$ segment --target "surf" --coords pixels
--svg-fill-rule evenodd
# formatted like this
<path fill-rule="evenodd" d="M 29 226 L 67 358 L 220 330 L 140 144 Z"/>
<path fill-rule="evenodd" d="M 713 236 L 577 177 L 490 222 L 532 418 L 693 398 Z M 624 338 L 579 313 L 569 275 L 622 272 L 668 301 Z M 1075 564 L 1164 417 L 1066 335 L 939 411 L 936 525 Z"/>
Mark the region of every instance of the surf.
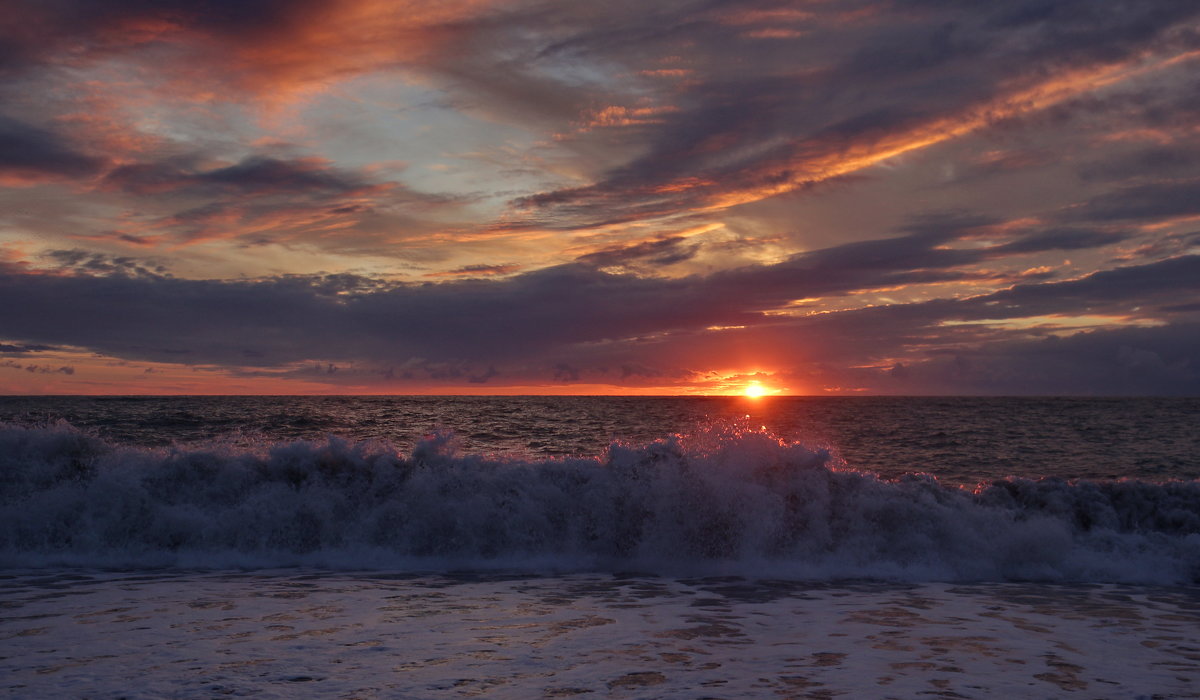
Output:
<path fill-rule="evenodd" d="M 666 574 L 722 574 L 822 580 L 856 578 L 922 581 L 1036 581 L 1180 584 L 1200 581 L 1200 483 L 1193 481 L 1077 481 L 1018 478 L 995 479 L 967 488 L 942 484 L 932 475 L 915 473 L 892 479 L 853 469 L 829 451 L 734 426 L 721 426 L 638 444 L 615 443 L 593 457 L 530 459 L 461 453 L 451 432 L 434 433 L 404 453 L 383 442 L 336 439 L 146 448 L 123 446 L 62 423 L 51 426 L 0 426 L 0 563 L 12 568 L 53 566 L 255 568 L 299 566 L 389 570 L 637 571 Z"/>

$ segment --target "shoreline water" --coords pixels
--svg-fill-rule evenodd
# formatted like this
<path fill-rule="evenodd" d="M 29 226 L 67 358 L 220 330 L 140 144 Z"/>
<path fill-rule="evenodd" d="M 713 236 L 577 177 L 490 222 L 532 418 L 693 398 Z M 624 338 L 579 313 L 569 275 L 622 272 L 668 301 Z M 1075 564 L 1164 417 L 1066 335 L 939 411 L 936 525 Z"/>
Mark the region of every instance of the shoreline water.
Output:
<path fill-rule="evenodd" d="M 77 572 L 12 572 L 0 579 L 3 691 L 15 697 L 203 697 L 252 694 L 261 697 L 576 697 L 918 697 L 1195 697 L 1200 684 L 1200 654 L 1194 648 L 1194 632 L 1200 624 L 1200 588 L 1113 585 L 893 583 L 876 581 L 793 582 L 733 577 L 682 579 L 637 575 L 417 574 L 339 573 L 313 571 L 200 572 Z"/>

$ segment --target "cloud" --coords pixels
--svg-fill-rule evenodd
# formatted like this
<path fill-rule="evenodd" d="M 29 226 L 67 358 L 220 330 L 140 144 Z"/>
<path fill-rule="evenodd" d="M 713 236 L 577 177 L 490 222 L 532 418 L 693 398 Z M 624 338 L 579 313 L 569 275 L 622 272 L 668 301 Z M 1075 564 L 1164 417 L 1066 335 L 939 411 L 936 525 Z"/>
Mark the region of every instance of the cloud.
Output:
<path fill-rule="evenodd" d="M 22 355 L 32 353 L 57 350 L 55 346 L 32 344 L 18 344 L 0 343 L 0 354 L 13 355 Z"/>
<path fill-rule="evenodd" d="M 650 11 L 641 3 L 611 3 L 600 9 L 520 3 L 501 7 L 479 2 L 389 4 L 368 0 L 338 2 L 144 3 L 130 0 L 107 3 L 16 3 L 13 14 L 26 29 L 6 33 L 10 67 L 54 62 L 57 46 L 76 46 L 73 60 L 84 63 L 113 55 L 140 56 L 159 46 L 157 69 L 175 74 L 183 88 L 219 90 L 235 86 L 277 100 L 375 71 L 405 70 L 445 81 L 474 110 L 561 126 L 580 125 L 573 138 L 579 152 L 597 153 L 614 126 L 637 126 L 641 156 L 615 163 L 592 184 L 525 195 L 514 202 L 539 226 L 592 226 L 730 206 L 838 179 L 904 152 L 968 133 L 1025 111 L 1038 111 L 1087 90 L 1087 80 L 1156 46 L 1165 54 L 1187 43 L 1183 28 L 1198 12 L 1187 4 L 1164 1 L 1113 5 L 1100 12 L 1087 3 L 1069 2 L 1051 11 L 1035 0 L 969 9 L 941 3 L 900 3 L 893 10 L 867 5 L 851 9 L 818 7 L 782 14 L 779 7 L 751 3 L 734 9 L 702 2 L 664 2 Z M 173 173 L 134 166 L 115 172 L 111 181 L 145 192 L 189 182 L 252 188 L 259 185 L 322 189 L 334 184 L 310 170 L 280 170 L 281 164 L 256 160 L 200 173 Z M 648 102 L 636 81 L 628 90 L 602 79 L 583 86 L 563 78 L 562 66 L 572 61 L 625 67 L 644 81 L 686 76 L 672 91 Z M 805 50 L 785 54 L 753 32 L 783 28 L 796 35 L 829 34 Z M 852 103 L 836 97 L 846 85 L 860 85 L 860 98 Z M 916 10 L 924 21 L 892 21 Z M 754 64 L 753 75 L 734 68 Z M 836 45 L 862 48 L 829 52 Z"/>
<path fill-rule="evenodd" d="M 1079 168 L 1080 176 L 1086 180 L 1095 181 L 1123 181 L 1140 177 L 1151 177 L 1156 178 L 1186 176 L 1192 174 L 1196 163 L 1200 161 L 1200 143 L 1195 144 L 1175 144 L 1168 146 L 1152 146 L 1110 155 L 1083 165 Z"/>
<path fill-rule="evenodd" d="M 625 26 L 628 37 L 651 34 L 654 38 L 630 51 L 631 38 L 615 39 L 611 24 L 595 29 L 576 27 L 577 34 L 556 44 L 559 53 L 571 49 L 615 58 L 617 50 L 645 61 L 661 60 L 652 47 L 668 46 L 674 52 L 689 39 L 702 49 L 684 54 L 685 66 L 700 65 L 705 69 L 669 96 L 671 110 L 656 114 L 656 125 L 643 125 L 644 154 L 604 173 L 595 183 L 522 197 L 513 203 L 542 225 L 594 226 L 727 207 L 813 186 L 857 172 L 909 151 L 918 150 L 1061 104 L 1122 78 L 1153 49 L 1167 56 L 1196 44 L 1186 28 L 1200 10 L 1172 2 L 1124 4 L 1097 11 L 1094 5 L 1071 2 L 1070 9 L 1045 12 L 1044 3 L 1029 1 L 982 9 L 935 3 L 899 3 L 898 14 L 919 5 L 923 21 L 887 23 L 875 16 L 870 36 L 841 26 L 833 33 L 863 47 L 829 63 L 827 56 L 845 52 L 827 51 L 817 63 L 808 51 L 780 54 L 729 33 L 742 30 L 720 22 L 706 24 L 704 12 L 690 5 L 691 22 L 673 14 L 681 5 L 644 18 L 661 28 L 656 33 Z M 839 21 L 818 9 L 803 21 L 816 29 Z M 731 67 L 752 63 L 757 69 L 753 75 L 733 74 L 718 67 L 723 57 Z M 848 84 L 858 86 L 857 99 L 848 102 L 837 98 Z M 664 34 L 673 34 L 678 42 L 664 41 Z"/>
<path fill-rule="evenodd" d="M 189 189 L 210 192 L 222 192 L 254 195 L 316 193 L 345 196 L 376 191 L 380 187 L 369 183 L 360 176 L 336 169 L 329 161 L 315 158 L 285 160 L 262 156 L 248 156 L 236 164 L 206 169 L 194 167 L 184 159 L 120 165 L 106 174 L 103 185 L 137 194 L 157 194 Z"/>
<path fill-rule="evenodd" d="M 76 249 L 56 249 L 45 252 L 44 257 L 52 261 L 59 270 L 95 275 L 110 275 L 140 277 L 154 277 L 169 276 L 168 270 L 161 264 L 148 263 L 129 256 L 113 256 Z"/>
<path fill-rule="evenodd" d="M 1006 290 L 978 297 L 959 303 L 960 309 L 969 310 L 963 317 L 980 318 L 1008 318 L 1055 313 L 1082 313 L 1102 310 L 1131 311 L 1136 307 L 1153 302 L 1166 303 L 1185 295 L 1200 294 L 1200 255 L 1186 255 L 1151 263 L 1099 271 L 1081 278 L 1049 284 L 1019 285 Z"/>
<path fill-rule="evenodd" d="M 1059 250 L 1078 250 L 1101 247 L 1126 241 L 1130 236 L 1129 232 L 1067 227 L 1047 229 L 1033 233 L 991 249 L 995 253 L 1013 254 L 1041 252 Z"/>
<path fill-rule="evenodd" d="M 524 381 L 680 382 L 717 365 L 768 363 L 800 380 L 888 390 L 1002 390 L 1055 385 L 1074 392 L 1107 371 L 1129 377 L 1118 391 L 1189 385 L 1197 264 L 1185 221 L 1200 214 L 1196 152 L 1198 4 L 1171 0 L 972 3 L 920 0 L 779 3 L 696 0 L 590 3 L 340 0 L 40 2 L 15 0 L 0 35 L 0 180 L 49 186 L 2 192 L 6 235 L 0 309 L 5 348 L 71 347 L 131 360 L 218 367 L 251 376 L 351 385 L 424 380 L 495 386 Z M 1071 375 L 1064 348 L 1090 357 Z"/>
<path fill-rule="evenodd" d="M 425 276 L 433 278 L 464 277 L 485 277 L 511 274 L 520 270 L 522 266 L 515 264 L 476 264 L 461 267 L 457 269 L 426 274 Z"/>
<path fill-rule="evenodd" d="M 78 151 L 65 137 L 51 131 L 0 115 L 0 181 L 5 185 L 33 184 L 45 181 L 80 179 L 95 175 L 104 166 L 104 161 Z"/>
<path fill-rule="evenodd" d="M 687 243 L 688 238 L 684 236 L 673 236 L 634 244 L 612 246 L 579 256 L 577 262 L 598 267 L 621 267 L 639 265 L 647 265 L 653 267 L 663 267 L 691 260 L 696 256 L 700 246 L 695 243 Z"/>
<path fill-rule="evenodd" d="M 135 236 L 128 230 L 117 232 L 116 239 L 136 245 L 165 238 L 175 242 L 195 244 L 214 240 L 239 239 L 258 244 L 302 239 L 328 249 L 352 249 L 368 240 L 386 238 L 386 233 L 372 231 L 372 222 L 405 210 L 416 214 L 459 207 L 462 202 L 454 197 L 416 191 L 396 182 L 374 180 L 365 172 L 341 168 L 322 158 L 282 158 L 259 155 L 248 156 L 232 164 L 207 165 L 198 154 L 121 164 L 105 174 L 97 187 L 105 191 L 133 196 L 140 202 L 152 198 L 155 205 L 171 212 L 138 224 Z M 328 235 L 331 230 L 342 234 L 335 238 Z"/>
<path fill-rule="evenodd" d="M 899 393 L 939 394 L 944 393 L 1065 395 L 1196 395 L 1200 390 L 1200 324 L 1182 323 L 1149 328 L 1122 328 L 1081 332 L 1062 337 L 1051 335 L 1041 339 L 1003 342 L 935 357 L 915 365 L 908 365 L 902 374 L 893 373 L 891 386 L 874 376 L 874 388 Z"/>
<path fill-rule="evenodd" d="M 101 3 L 73 0 L 49 4 L 28 0 L 17 0 L 6 7 L 9 20 L 0 32 L 0 69 L 15 75 L 48 64 L 82 65 L 113 58 L 149 53 L 158 58 L 156 69 L 173 79 L 177 90 L 212 94 L 210 90 L 234 88 L 258 94 L 271 101 L 314 90 L 335 79 L 416 61 L 457 35 L 454 22 L 464 19 L 466 13 L 486 5 L 472 0 L 452 0 L 435 4 L 370 0 L 297 0 L 226 0 L 145 2 L 141 0 L 117 0 Z"/>
<path fill-rule="evenodd" d="M 310 278 L 296 276 L 249 281 L 204 281 L 142 275 L 7 275 L 0 280 L 0 320 L 10 337 L 20 343 L 76 346 L 127 359 L 282 368 L 298 362 L 361 363 L 386 369 L 431 356 L 462 365 L 442 377 L 489 379 L 517 367 L 543 362 L 559 380 L 576 381 L 586 367 L 679 367 L 663 361 L 684 346 L 722 358 L 722 338 L 750 337 L 785 354 L 806 345 L 803 355 L 851 363 L 965 342 L 993 342 L 1014 336 L 987 326 L 948 328 L 947 322 L 1029 318 L 1049 315 L 1128 314 L 1138 307 L 1141 318 L 1153 318 L 1180 297 L 1200 293 L 1200 256 L 1187 256 L 1093 273 L 1078 279 L 1029 284 L 964 299 L 939 299 L 794 318 L 761 314 L 798 298 L 848 293 L 878 285 L 959 278 L 963 255 L 935 247 L 940 242 L 977 233 L 987 220 L 950 218 L 914 223 L 908 236 L 818 251 L 781 263 L 668 280 L 608 273 L 577 263 L 492 280 L 468 279 L 432 284 L 385 285 L 356 277 Z M 1040 245 L 1079 245 L 1078 233 L 1049 231 Z M 88 258 L 63 254 L 82 271 L 89 271 Z M 709 327 L 742 327 L 742 331 L 710 332 Z M 987 259 L 987 250 L 964 252 Z"/>
<path fill-rule="evenodd" d="M 491 379 L 500 375 L 494 365 L 489 365 L 485 371 L 480 374 L 469 376 L 467 380 L 469 383 L 480 384 L 486 383 Z"/>
<path fill-rule="evenodd" d="M 1066 211 L 1064 217 L 1075 220 L 1102 221 L 1157 220 L 1181 216 L 1191 216 L 1200 214 L 1200 179 L 1175 180 L 1123 187 L 1096 197 L 1079 206 Z"/>
<path fill-rule="evenodd" d="M 67 365 L 55 367 L 46 365 L 32 364 L 24 364 L 16 362 L 12 360 L 1 360 L 0 367 L 10 369 L 19 369 L 32 374 L 58 374 L 71 375 L 75 374 L 75 367 Z"/>
<path fill-rule="evenodd" d="M 1193 46 L 1187 29 L 1200 11 L 1188 4 L 1161 0 L 1113 5 L 1102 11 L 1074 0 L 1049 9 L 1039 0 L 970 7 L 935 1 L 784 8 L 768 3 L 713 3 L 677 0 L 654 5 L 618 2 L 596 7 L 534 3 L 387 3 L 369 0 L 335 2 L 153 3 L 122 0 L 104 4 L 18 2 L 13 11 L 27 31 L 9 31 L 10 52 L 30 67 L 60 61 L 59 45 L 75 47 L 70 60 L 87 67 L 114 55 L 130 61 L 153 61 L 153 75 L 174 75 L 173 98 L 195 91 L 199 103 L 243 100 L 252 92 L 258 105 L 315 94 L 367 74 L 397 74 L 438 86 L 447 105 L 477 118 L 540 127 L 564 137 L 558 143 L 578 156 L 568 169 L 582 170 L 590 181 L 517 194 L 507 226 L 559 230 L 710 212 L 839 181 L 897 157 L 1064 104 L 1153 64 Z M 205 189 L 256 194 L 343 191 L 367 183 L 326 163 L 249 156 L 235 164 L 215 167 L 169 161 L 125 163 L 108 175 L 107 186 L 142 195 Z M 221 237 L 212 228 L 269 226 L 269 213 L 237 214 L 226 204 L 180 212 L 179 223 L 208 213 L 214 226 L 189 235 L 202 240 Z M 754 32 L 784 29 L 805 39 L 756 39 Z M 330 208 L 345 211 L 363 203 L 345 202 Z"/>

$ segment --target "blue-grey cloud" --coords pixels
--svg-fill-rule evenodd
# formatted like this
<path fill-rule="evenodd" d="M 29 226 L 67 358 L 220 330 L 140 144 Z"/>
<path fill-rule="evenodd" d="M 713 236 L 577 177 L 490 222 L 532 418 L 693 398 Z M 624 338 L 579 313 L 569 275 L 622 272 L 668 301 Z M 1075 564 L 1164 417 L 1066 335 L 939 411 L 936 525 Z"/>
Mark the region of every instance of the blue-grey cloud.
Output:
<path fill-rule="evenodd" d="M 320 161 L 308 160 L 290 160 L 261 156 L 250 156 L 233 165 L 207 169 L 196 167 L 194 158 L 189 158 L 127 164 L 116 167 L 105 175 L 104 185 L 138 194 L 158 194 L 183 190 L 193 192 L 255 194 L 290 193 L 307 194 L 346 194 L 371 188 L 373 184 L 358 175 L 340 170 Z"/>
<path fill-rule="evenodd" d="M 1066 212 L 1066 218 L 1093 221 L 1126 221 L 1143 219 L 1153 221 L 1174 217 L 1200 214 L 1200 179 L 1183 179 L 1124 187 L 1094 198 L 1081 205 Z"/>
<path fill-rule="evenodd" d="M 69 179 L 89 177 L 97 173 L 104 165 L 104 160 L 82 153 L 63 135 L 0 114 L 0 174 L 33 179 L 44 177 L 65 178 Z"/>

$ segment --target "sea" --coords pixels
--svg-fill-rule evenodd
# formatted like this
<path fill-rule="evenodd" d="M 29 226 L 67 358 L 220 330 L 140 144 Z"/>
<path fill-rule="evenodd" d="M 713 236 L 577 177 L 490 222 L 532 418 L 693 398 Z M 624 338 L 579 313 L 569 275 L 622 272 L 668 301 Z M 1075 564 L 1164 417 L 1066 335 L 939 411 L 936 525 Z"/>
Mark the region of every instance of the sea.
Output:
<path fill-rule="evenodd" d="M 12 697 L 643 697 L 647 698 L 836 697 L 1200 697 L 1200 398 L 682 397 L 0 397 L 0 692 Z"/>

